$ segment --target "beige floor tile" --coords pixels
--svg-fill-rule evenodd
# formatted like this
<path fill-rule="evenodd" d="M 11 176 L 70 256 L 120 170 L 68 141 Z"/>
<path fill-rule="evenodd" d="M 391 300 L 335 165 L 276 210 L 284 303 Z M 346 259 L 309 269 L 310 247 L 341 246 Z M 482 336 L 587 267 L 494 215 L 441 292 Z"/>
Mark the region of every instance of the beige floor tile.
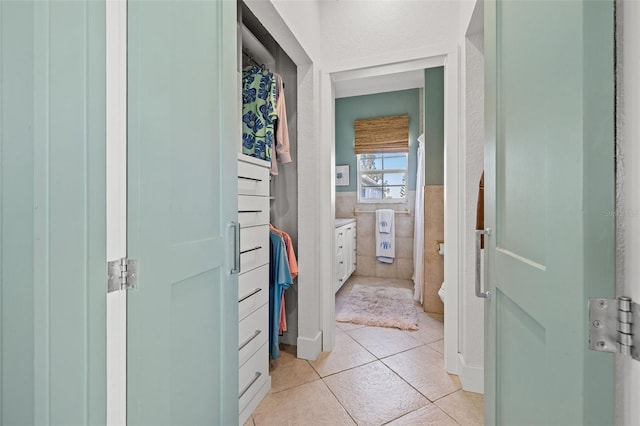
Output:
<path fill-rule="evenodd" d="M 253 413 L 253 418 L 256 426 L 288 426 L 315 425 L 319 426 L 354 425 L 353 421 L 321 379 L 309 383 L 277 393 L 269 393 Z"/>
<path fill-rule="evenodd" d="M 342 331 L 343 332 L 354 330 L 360 328 L 365 327 L 365 325 L 359 324 L 355 324 L 348 322 L 337 322 L 336 327 Z"/>
<path fill-rule="evenodd" d="M 316 361 L 310 361 L 309 363 L 321 377 L 325 377 L 329 375 L 368 363 L 374 361 L 375 357 L 349 336 L 345 333 L 335 334 L 335 345 L 332 352 L 322 352 Z"/>
<path fill-rule="evenodd" d="M 378 358 L 383 358 L 422 345 L 423 343 L 413 338 L 409 335 L 401 330 L 393 328 L 377 327 L 363 327 L 358 329 L 352 330 L 347 332 L 351 337 L 363 346 L 370 352 Z"/>
<path fill-rule="evenodd" d="M 426 344 L 431 343 L 444 338 L 444 325 L 441 319 L 442 315 L 426 313 L 418 310 L 418 330 L 404 331 L 409 334 L 414 338 Z"/>
<path fill-rule="evenodd" d="M 424 406 L 429 403 L 424 397 L 380 362 L 372 363 L 336 374 L 324 379 L 327 385 L 358 425 L 380 425 Z"/>
<path fill-rule="evenodd" d="M 353 285 L 357 284 L 371 286 L 380 286 L 389 287 L 406 288 L 413 289 L 413 282 L 408 279 L 402 279 L 388 278 L 372 276 L 359 275 L 357 276 L 353 276 L 349 279 L 345 285 L 349 284 Z M 375 268 L 371 271 L 369 272 L 374 272 Z"/>
<path fill-rule="evenodd" d="M 396 420 L 387 424 L 387 426 L 456 426 L 458 423 L 438 407 L 434 404 L 430 403 L 428 405 L 418 410 L 412 412 Z"/>
<path fill-rule="evenodd" d="M 438 352 L 444 355 L 444 339 L 442 339 L 437 341 L 436 341 L 427 345 L 428 346 Z"/>
<path fill-rule="evenodd" d="M 303 384 L 311 382 L 320 378 L 314 369 L 310 366 L 308 361 L 302 359 L 298 359 L 296 355 L 296 346 L 281 345 L 280 357 L 272 362 L 272 368 L 270 372 L 272 383 L 271 392 L 276 393 Z"/>
<path fill-rule="evenodd" d="M 250 416 L 244 424 L 243 426 L 255 426 L 252 415 Z"/>
<path fill-rule="evenodd" d="M 435 404 L 452 417 L 460 424 L 464 426 L 472 426 L 483 425 L 483 395 L 462 390 L 460 390 L 437 401 Z"/>
<path fill-rule="evenodd" d="M 430 401 L 434 401 L 458 390 L 462 388 L 457 376 L 448 374 L 445 370 L 443 355 L 426 346 L 421 346 L 381 360 L 405 380 L 429 399 Z"/>

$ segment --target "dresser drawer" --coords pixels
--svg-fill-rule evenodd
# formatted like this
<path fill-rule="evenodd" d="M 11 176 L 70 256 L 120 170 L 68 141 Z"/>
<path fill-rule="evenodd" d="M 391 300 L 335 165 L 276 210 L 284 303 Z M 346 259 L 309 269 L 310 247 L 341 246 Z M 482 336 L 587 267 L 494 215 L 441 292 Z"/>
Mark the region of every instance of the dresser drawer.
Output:
<path fill-rule="evenodd" d="M 340 256 L 345 250 L 344 251 L 344 247 L 346 240 L 346 228 L 342 227 L 335 230 L 335 252 L 336 256 Z"/>
<path fill-rule="evenodd" d="M 258 267 L 269 263 L 269 228 L 267 224 L 259 226 L 242 229 L 240 241 L 240 258 L 241 272 L 247 272 Z"/>
<path fill-rule="evenodd" d="M 270 216 L 269 207 L 269 201 L 268 197 L 239 195 L 238 198 L 238 221 L 243 229 L 244 228 L 260 225 L 268 225 Z"/>
<path fill-rule="evenodd" d="M 263 385 L 268 379 L 269 360 L 268 347 L 266 342 L 245 364 L 240 367 L 239 378 L 239 411 L 242 411 Z"/>
<path fill-rule="evenodd" d="M 269 321 L 268 304 L 264 305 L 240 321 L 239 326 L 239 365 L 241 366 L 264 344 L 268 341 L 268 325 Z"/>
<path fill-rule="evenodd" d="M 238 195 L 250 195 L 269 196 L 269 172 L 268 168 L 263 167 L 240 161 L 238 163 Z"/>
<path fill-rule="evenodd" d="M 241 320 L 254 311 L 263 305 L 268 303 L 269 293 L 269 265 L 265 265 L 246 273 L 240 275 L 238 281 L 239 311 L 239 320 Z"/>

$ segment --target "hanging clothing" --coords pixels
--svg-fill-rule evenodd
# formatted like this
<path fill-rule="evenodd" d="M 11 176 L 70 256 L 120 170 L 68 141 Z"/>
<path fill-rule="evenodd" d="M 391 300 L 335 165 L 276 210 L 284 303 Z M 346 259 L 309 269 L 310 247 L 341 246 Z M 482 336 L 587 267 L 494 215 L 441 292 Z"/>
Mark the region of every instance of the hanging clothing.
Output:
<path fill-rule="evenodd" d="M 277 232 L 270 231 L 270 261 L 269 266 L 270 272 L 269 305 L 269 350 L 273 359 L 277 359 L 279 355 L 278 337 L 280 324 L 281 312 L 281 304 L 284 290 L 290 287 L 293 283 L 286 254 L 286 250 L 284 240 Z"/>
<path fill-rule="evenodd" d="M 297 261 L 291 238 L 289 234 L 281 230 L 270 224 L 270 230 L 275 232 L 282 236 L 285 243 L 285 247 L 287 251 L 287 257 L 289 264 L 292 279 L 296 278 L 298 274 L 298 268 Z"/>
<path fill-rule="evenodd" d="M 282 78 L 279 74 L 274 73 L 276 80 L 276 91 L 277 95 L 276 106 L 277 119 L 275 125 L 275 154 L 271 159 L 272 164 L 271 169 L 271 173 L 274 175 L 278 175 L 278 162 L 283 164 L 292 162 L 292 161 L 289 149 L 289 137 L 287 119 L 285 98 L 284 89 L 284 84 Z"/>
<path fill-rule="evenodd" d="M 274 136 L 274 124 L 277 117 L 276 106 L 276 80 L 274 74 L 257 66 L 254 66 L 243 71 L 243 98 L 242 121 L 243 154 L 249 155 L 267 161 L 271 161 Z"/>
<path fill-rule="evenodd" d="M 297 261 L 291 238 L 289 234 L 281 230 L 270 224 L 270 230 L 281 236 L 284 240 L 288 263 L 292 281 L 298 276 L 298 268 Z M 280 315 L 279 334 L 280 335 L 287 331 L 286 316 L 286 310 L 284 298 L 284 291 L 283 293 L 281 303 Z"/>

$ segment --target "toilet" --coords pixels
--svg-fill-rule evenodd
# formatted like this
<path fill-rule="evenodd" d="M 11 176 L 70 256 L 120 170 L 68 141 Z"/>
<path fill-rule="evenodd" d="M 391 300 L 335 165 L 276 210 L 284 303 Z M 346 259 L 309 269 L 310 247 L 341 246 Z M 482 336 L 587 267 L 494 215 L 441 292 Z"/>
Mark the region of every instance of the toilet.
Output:
<path fill-rule="evenodd" d="M 438 295 L 443 303 L 445 302 L 445 283 L 443 282 L 439 290 L 438 291 Z"/>

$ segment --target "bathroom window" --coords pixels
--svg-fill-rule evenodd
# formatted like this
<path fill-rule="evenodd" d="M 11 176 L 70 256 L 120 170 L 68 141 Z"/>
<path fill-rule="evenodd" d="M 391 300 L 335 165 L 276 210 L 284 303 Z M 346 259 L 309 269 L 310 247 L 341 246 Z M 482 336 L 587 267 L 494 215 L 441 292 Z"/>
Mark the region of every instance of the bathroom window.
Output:
<path fill-rule="evenodd" d="M 358 203 L 400 203 L 407 202 L 407 193 L 408 153 L 367 153 L 357 155 L 358 173 Z"/>

